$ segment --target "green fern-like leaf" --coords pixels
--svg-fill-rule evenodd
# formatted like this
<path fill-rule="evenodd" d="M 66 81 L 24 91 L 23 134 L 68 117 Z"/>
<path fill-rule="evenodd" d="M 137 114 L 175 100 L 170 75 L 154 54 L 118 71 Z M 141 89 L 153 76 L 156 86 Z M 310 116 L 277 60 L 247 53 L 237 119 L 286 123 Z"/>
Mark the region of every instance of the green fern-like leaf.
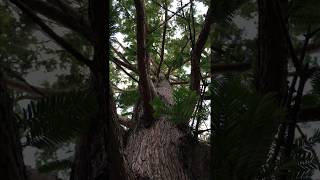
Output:
<path fill-rule="evenodd" d="M 249 1 L 247 0 L 227 0 L 229 1 L 223 0 L 212 0 L 211 2 L 213 5 L 213 11 L 212 13 L 218 23 L 226 23 L 231 22 L 233 16 L 236 10 L 237 10 L 245 3 Z"/>
<path fill-rule="evenodd" d="M 38 148 L 53 147 L 70 140 L 77 136 L 79 133 L 83 133 L 88 125 L 90 119 L 97 109 L 94 96 L 87 91 L 76 91 L 70 92 L 58 93 L 31 103 L 28 106 L 24 111 L 24 121 L 26 121 L 26 125 L 27 127 L 26 131 L 27 145 L 38 147 Z"/>
<path fill-rule="evenodd" d="M 316 132 L 313 136 L 308 139 L 307 140 L 303 138 L 299 138 L 295 140 L 295 144 L 296 146 L 293 151 L 293 158 L 296 162 L 296 167 L 294 173 L 294 177 L 295 175 L 296 179 L 300 179 L 311 178 L 314 172 L 314 170 L 320 168 L 319 166 L 318 168 L 318 157 L 312 152 L 316 141 L 320 139 L 319 138 L 319 133 Z M 315 141 L 311 141 L 314 140 L 316 140 Z"/>
<path fill-rule="evenodd" d="M 272 94 L 262 95 L 248 88 L 248 85 L 242 83 L 240 78 L 225 77 L 214 81 L 210 89 L 212 97 L 212 113 L 214 122 L 212 122 L 213 136 L 213 144 L 214 148 L 216 169 L 214 169 L 215 178 L 220 179 L 254 179 L 257 175 L 261 167 L 266 161 L 268 152 L 273 140 L 277 126 L 284 117 L 284 112 L 277 104 Z"/>
<path fill-rule="evenodd" d="M 196 93 L 192 91 L 188 90 L 184 88 L 179 88 L 181 89 L 176 90 L 173 92 L 174 100 L 175 102 L 173 106 L 168 106 L 158 97 L 154 98 L 154 99 L 151 103 L 155 112 L 154 111 L 154 116 L 158 118 L 161 117 L 166 117 L 170 120 L 176 124 L 179 124 L 184 123 L 189 121 L 193 113 L 196 104 L 198 99 L 198 97 Z"/>

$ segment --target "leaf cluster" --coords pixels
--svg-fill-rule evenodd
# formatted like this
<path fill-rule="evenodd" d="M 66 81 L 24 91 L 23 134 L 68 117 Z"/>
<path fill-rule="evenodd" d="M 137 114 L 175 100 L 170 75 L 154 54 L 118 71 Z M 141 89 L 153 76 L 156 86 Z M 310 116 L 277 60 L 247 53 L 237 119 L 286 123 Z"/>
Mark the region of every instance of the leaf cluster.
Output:
<path fill-rule="evenodd" d="M 185 88 L 181 88 L 176 90 L 173 92 L 174 101 L 174 105 L 170 106 L 165 103 L 160 97 L 156 97 L 151 103 L 153 107 L 154 111 L 154 116 L 158 118 L 162 117 L 166 117 L 171 121 L 176 124 L 181 124 L 185 123 L 189 121 L 194 111 L 196 104 L 198 100 L 198 95 L 193 91 L 189 90 Z"/>
<path fill-rule="evenodd" d="M 39 148 L 45 148 L 58 146 L 73 139 L 85 131 L 88 126 L 89 121 L 93 116 L 97 109 L 94 96 L 87 91 L 73 91 L 71 92 L 65 92 L 54 94 L 30 103 L 24 111 L 24 115 L 23 120 L 26 131 L 25 136 L 27 140 L 26 145 L 33 146 Z"/>
<path fill-rule="evenodd" d="M 278 125 L 284 118 L 284 110 L 278 106 L 272 94 L 262 95 L 256 92 L 246 84 L 243 83 L 240 78 L 228 78 L 215 79 L 211 86 L 212 102 L 212 115 L 213 120 L 211 126 L 214 157 L 214 170 L 213 168 L 214 177 L 218 179 L 254 179 L 258 174 L 260 169 L 267 159 L 267 155 L 273 140 Z"/>

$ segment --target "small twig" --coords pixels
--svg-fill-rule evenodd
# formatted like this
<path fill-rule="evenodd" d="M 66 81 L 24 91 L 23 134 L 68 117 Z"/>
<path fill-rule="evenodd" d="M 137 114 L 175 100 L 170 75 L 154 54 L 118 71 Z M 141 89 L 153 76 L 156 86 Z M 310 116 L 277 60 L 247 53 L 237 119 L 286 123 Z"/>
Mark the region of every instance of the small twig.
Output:
<path fill-rule="evenodd" d="M 176 15 L 183 9 L 189 5 L 190 3 L 191 2 L 187 3 L 180 8 L 174 13 L 169 17 L 168 17 L 167 21 L 168 21 Z M 161 23 L 161 24 L 150 31 L 149 30 L 148 34 L 151 34 L 157 30 L 166 23 L 168 22 L 165 21 Z"/>
<path fill-rule="evenodd" d="M 117 61 L 114 61 L 115 64 L 127 75 L 133 80 L 138 83 L 140 82 L 128 72 L 119 64 L 118 63 Z"/>
<path fill-rule="evenodd" d="M 120 52 L 113 46 L 111 44 L 111 48 L 117 55 L 119 57 L 127 63 L 130 64 L 130 63 L 124 55 Z"/>
<path fill-rule="evenodd" d="M 152 0 L 152 2 L 153 2 L 160 7 L 166 11 L 173 13 L 177 13 L 171 10 L 166 6 L 161 5 L 160 3 L 155 0 Z M 178 14 L 175 15 L 178 16 L 184 19 L 185 19 L 185 17 Z"/>
<path fill-rule="evenodd" d="M 32 90 L 38 94 L 42 96 L 44 96 L 46 95 L 42 92 L 37 88 L 36 88 L 27 82 L 24 78 L 20 76 L 16 73 L 10 69 L 5 66 L 3 66 L 2 69 L 4 70 L 13 77 L 21 81 Z"/>

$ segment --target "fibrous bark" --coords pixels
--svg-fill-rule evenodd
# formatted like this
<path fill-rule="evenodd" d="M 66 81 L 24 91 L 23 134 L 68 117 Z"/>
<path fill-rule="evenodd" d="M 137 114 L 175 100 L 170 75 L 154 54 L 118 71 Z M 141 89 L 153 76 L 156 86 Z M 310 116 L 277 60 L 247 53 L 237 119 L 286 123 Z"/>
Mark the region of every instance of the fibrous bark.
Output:
<path fill-rule="evenodd" d="M 199 179 L 204 180 L 209 178 L 209 146 L 195 141 L 188 131 L 182 129 L 168 119 L 164 116 L 158 119 L 148 128 L 139 128 L 128 132 L 129 134 L 125 144 L 125 159 L 127 159 L 128 167 L 133 175 L 134 179 L 141 179 L 182 180 Z M 169 106 L 175 103 L 172 96 L 172 88 L 167 80 L 162 80 L 154 85 L 157 93 L 157 95 Z"/>
<path fill-rule="evenodd" d="M 183 133 L 176 128 L 172 123 L 164 119 L 161 119 L 154 123 L 153 126 L 147 129 L 140 130 L 129 137 L 128 142 L 126 148 L 126 156 L 128 160 L 129 166 L 133 172 L 136 179 L 146 178 L 147 179 L 161 179 L 174 180 L 178 179 L 183 180 L 189 180 L 188 172 L 184 168 L 180 162 L 179 156 L 179 144 L 183 135 Z"/>

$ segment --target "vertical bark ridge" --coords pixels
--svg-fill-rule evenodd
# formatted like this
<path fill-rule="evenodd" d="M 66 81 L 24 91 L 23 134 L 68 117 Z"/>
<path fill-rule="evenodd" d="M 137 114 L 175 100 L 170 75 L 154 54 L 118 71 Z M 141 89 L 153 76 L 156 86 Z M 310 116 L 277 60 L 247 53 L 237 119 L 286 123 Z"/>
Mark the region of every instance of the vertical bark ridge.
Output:
<path fill-rule="evenodd" d="M 155 179 L 172 180 L 189 180 L 190 178 L 184 167 L 183 167 L 179 157 L 179 146 L 182 141 L 183 133 L 170 122 L 164 119 L 160 119 L 153 124 L 153 126 L 147 129 L 140 130 L 129 137 L 125 152 L 129 165 L 134 174 L 136 179 L 143 178 Z"/>

